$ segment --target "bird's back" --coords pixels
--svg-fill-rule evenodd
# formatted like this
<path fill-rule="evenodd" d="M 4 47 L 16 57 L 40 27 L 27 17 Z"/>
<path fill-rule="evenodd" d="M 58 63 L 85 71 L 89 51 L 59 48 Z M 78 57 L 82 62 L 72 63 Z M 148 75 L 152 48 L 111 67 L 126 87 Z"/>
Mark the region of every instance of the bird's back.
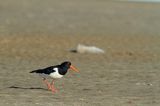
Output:
<path fill-rule="evenodd" d="M 43 69 L 34 70 L 29 73 L 36 73 L 45 74 L 49 74 L 53 72 L 55 72 L 55 70 L 53 70 L 55 66 L 51 66 Z"/>

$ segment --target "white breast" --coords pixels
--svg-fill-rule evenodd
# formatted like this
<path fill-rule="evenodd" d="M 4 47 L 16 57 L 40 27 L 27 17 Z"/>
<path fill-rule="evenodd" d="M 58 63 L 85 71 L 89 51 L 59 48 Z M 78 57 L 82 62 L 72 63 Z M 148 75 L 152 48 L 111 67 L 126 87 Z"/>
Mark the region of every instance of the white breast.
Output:
<path fill-rule="evenodd" d="M 62 78 L 63 76 L 64 75 L 60 75 L 58 72 L 58 68 L 54 68 L 52 69 L 56 72 L 51 73 L 49 76 L 53 78 Z"/>

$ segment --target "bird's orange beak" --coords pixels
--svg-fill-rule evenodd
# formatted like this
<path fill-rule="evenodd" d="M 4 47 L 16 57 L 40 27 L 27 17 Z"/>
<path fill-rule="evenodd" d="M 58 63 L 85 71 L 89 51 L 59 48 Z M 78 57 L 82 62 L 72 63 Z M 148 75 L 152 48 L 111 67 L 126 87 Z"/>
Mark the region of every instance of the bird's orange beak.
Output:
<path fill-rule="evenodd" d="M 71 64 L 70 69 L 71 69 L 76 72 L 79 72 L 79 70 L 73 66 Z"/>

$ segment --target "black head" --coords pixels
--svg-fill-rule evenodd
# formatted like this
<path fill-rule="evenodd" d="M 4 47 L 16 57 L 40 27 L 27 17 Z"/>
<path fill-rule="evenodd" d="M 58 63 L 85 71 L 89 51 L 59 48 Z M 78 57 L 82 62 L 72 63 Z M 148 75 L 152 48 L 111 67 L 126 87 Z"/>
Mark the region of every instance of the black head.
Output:
<path fill-rule="evenodd" d="M 65 67 L 70 68 L 71 64 L 72 63 L 68 61 L 64 61 L 66 62 L 61 63 L 61 66 Z"/>
<path fill-rule="evenodd" d="M 67 73 L 68 69 L 70 69 L 76 72 L 79 72 L 78 69 L 76 69 L 72 64 L 71 66 L 71 62 L 67 61 L 66 61 L 62 63 L 61 64 L 60 66 L 62 70 L 64 73 Z"/>
<path fill-rule="evenodd" d="M 71 62 L 67 61 L 64 62 L 59 65 L 59 72 L 61 75 L 65 75 L 70 67 L 71 66 Z"/>

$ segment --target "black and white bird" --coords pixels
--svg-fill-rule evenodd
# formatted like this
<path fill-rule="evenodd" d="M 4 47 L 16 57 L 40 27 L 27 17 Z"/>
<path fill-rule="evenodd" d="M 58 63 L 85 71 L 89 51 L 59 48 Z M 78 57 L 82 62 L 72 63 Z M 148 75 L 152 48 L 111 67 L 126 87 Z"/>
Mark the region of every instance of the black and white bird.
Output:
<path fill-rule="evenodd" d="M 46 68 L 35 70 L 34 70 L 29 73 L 36 73 L 40 74 L 43 78 L 44 83 L 47 85 L 49 91 L 50 89 L 53 93 L 57 91 L 54 86 L 54 79 L 62 78 L 67 72 L 70 68 L 71 69 L 76 72 L 79 72 L 78 68 L 77 70 L 72 64 L 71 66 L 71 62 L 67 61 L 64 62 L 59 65 L 51 66 L 50 66 Z M 52 78 L 53 79 L 51 83 L 50 83 L 46 80 L 46 76 L 48 76 Z"/>

